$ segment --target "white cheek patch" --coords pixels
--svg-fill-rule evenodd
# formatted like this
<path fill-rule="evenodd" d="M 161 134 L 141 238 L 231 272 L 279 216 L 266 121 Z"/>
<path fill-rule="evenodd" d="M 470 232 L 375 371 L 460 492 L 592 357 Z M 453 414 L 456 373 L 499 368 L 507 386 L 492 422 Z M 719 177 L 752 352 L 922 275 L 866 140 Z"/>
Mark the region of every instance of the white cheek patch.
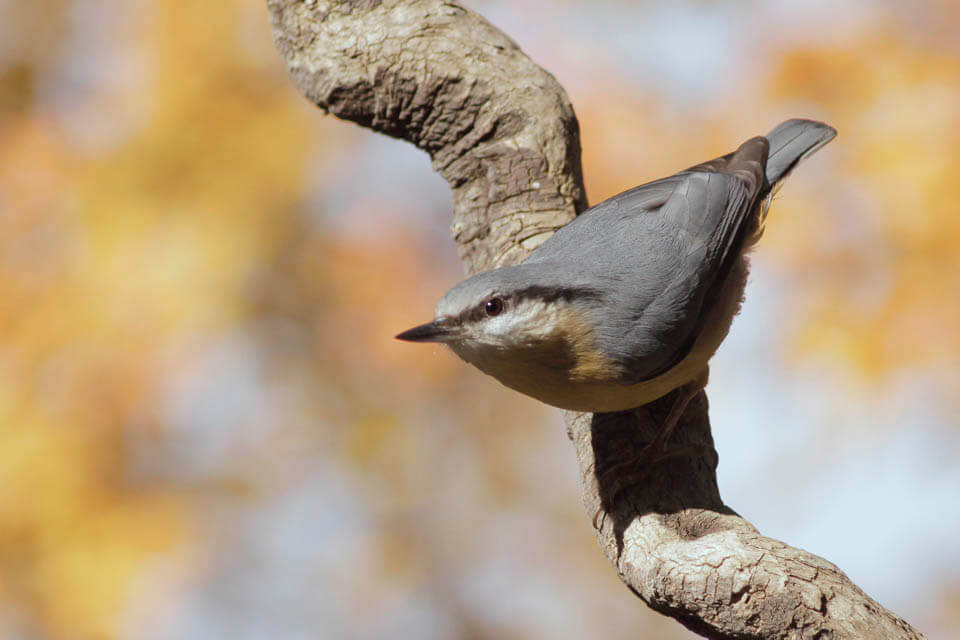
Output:
<path fill-rule="evenodd" d="M 549 305 L 540 300 L 528 299 L 511 305 L 500 315 L 485 320 L 479 327 L 486 340 L 504 346 L 517 345 L 534 340 L 546 338 L 554 332 L 559 318 L 559 309 L 557 303 Z"/>

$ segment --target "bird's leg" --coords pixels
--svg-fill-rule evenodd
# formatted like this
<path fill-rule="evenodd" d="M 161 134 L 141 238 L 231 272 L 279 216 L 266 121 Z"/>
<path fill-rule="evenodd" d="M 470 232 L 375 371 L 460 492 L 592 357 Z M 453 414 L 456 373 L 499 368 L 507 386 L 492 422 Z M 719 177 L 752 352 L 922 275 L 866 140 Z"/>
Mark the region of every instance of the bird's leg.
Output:
<path fill-rule="evenodd" d="M 685 455 L 692 450 L 699 450 L 695 447 L 682 447 L 672 451 L 667 450 L 667 444 L 689 403 L 706 385 L 708 377 L 708 369 L 705 368 L 696 378 L 685 385 L 674 402 L 655 440 L 641 451 L 641 457 L 646 459 L 648 467 L 653 465 L 663 460 L 681 455 Z"/>
<path fill-rule="evenodd" d="M 678 456 L 697 455 L 703 453 L 703 446 L 685 446 L 667 450 L 668 442 L 691 400 L 706 386 L 709 370 L 705 368 L 702 373 L 681 388 L 658 432 L 654 440 L 645 446 L 637 455 L 611 466 L 598 476 L 598 485 L 602 488 L 606 504 L 612 506 L 621 492 L 625 489 L 640 483 L 645 480 L 656 465 L 664 461 Z M 602 506 L 594 516 L 594 527 L 603 511 Z"/>

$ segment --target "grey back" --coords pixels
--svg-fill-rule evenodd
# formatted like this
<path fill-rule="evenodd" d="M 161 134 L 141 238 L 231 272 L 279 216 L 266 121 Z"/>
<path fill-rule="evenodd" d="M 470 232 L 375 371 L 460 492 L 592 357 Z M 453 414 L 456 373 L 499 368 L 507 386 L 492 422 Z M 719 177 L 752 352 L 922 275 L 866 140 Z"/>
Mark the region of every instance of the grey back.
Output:
<path fill-rule="evenodd" d="M 532 254 L 516 274 L 527 280 L 536 280 L 556 286 L 590 287 L 600 293 L 582 300 L 583 310 L 592 316 L 600 349 L 631 372 L 624 383 L 636 383 L 667 371 L 689 353 L 735 261 L 739 258 L 745 237 L 755 225 L 760 201 L 800 160 L 828 142 L 836 133 L 824 124 L 793 119 L 778 126 L 768 136 L 749 139 L 737 151 L 663 179 L 628 190 L 589 209 L 559 231 Z"/>

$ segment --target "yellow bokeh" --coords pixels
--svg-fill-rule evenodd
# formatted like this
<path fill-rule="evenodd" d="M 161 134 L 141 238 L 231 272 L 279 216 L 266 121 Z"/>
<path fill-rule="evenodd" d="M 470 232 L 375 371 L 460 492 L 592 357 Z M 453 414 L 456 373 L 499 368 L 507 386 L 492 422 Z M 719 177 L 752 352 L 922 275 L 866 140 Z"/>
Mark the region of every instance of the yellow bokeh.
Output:
<path fill-rule="evenodd" d="M 239 504 L 263 507 L 319 467 L 344 480 L 344 503 L 364 502 L 373 524 L 356 536 L 375 550 L 370 566 L 349 575 L 349 599 L 361 616 L 384 582 L 436 583 L 442 602 L 447 589 L 418 523 L 434 515 L 422 486 L 445 483 L 479 510 L 542 503 L 554 480 L 526 479 L 509 438 L 529 438 L 529 450 L 541 451 L 545 411 L 510 396 L 439 349 L 412 352 L 390 336 L 423 320 L 455 275 L 439 264 L 429 238 L 411 225 L 387 228 L 375 236 L 340 233 L 314 192 L 331 192 L 350 169 L 365 134 L 323 116 L 294 91 L 271 41 L 267 13 L 262 0 L 148 1 L 100 12 L 77 0 L 0 4 L 0 40 L 10 50 L 0 62 L 0 612 L 15 611 L 19 626 L 44 639 L 120 638 L 146 578 L 166 558 L 194 558 L 221 543 L 197 515 Z M 585 175 L 591 202 L 705 159 L 795 113 L 794 105 L 814 105 L 841 133 L 776 205 L 763 245 L 795 286 L 796 331 L 787 343 L 798 359 L 823 353 L 869 381 L 913 367 L 939 367 L 954 386 L 960 350 L 960 53 L 909 34 L 897 24 L 879 19 L 847 40 L 771 50 L 767 75 L 739 97 L 696 114 L 672 109 L 663 96 L 646 93 L 614 66 L 598 64 L 591 91 L 575 104 L 582 125 Z M 229 414 L 247 398 L 230 396 L 221 404 L 225 433 L 256 432 L 234 450 L 213 439 L 207 458 L 225 457 L 224 469 L 195 474 L 187 463 L 161 464 L 182 435 L 170 391 L 209 344 L 237 335 L 267 344 L 248 389 L 284 395 L 289 414 Z M 924 5 L 944 34 L 960 32 L 960 13 L 952 1 Z M 340 215 L 363 218 L 375 204 L 357 198 Z M 413 188 L 399 194 L 411 212 L 426 206 Z M 197 375 L 201 386 L 234 372 L 213 368 Z M 427 389 L 449 404 L 424 408 Z M 275 431 L 257 441 L 256 428 L 268 423 Z M 184 573 L 202 574 L 214 570 L 202 563 Z M 431 475 L 438 468 L 452 472 L 440 483 Z"/>

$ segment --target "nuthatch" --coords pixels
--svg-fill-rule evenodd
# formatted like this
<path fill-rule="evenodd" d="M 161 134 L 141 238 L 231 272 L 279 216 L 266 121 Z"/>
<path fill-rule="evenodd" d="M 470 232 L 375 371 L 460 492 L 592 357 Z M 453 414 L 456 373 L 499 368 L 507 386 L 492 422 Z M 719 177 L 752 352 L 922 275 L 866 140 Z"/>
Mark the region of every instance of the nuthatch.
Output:
<path fill-rule="evenodd" d="M 522 263 L 474 275 L 448 291 L 435 310 L 435 320 L 397 335 L 400 340 L 446 343 L 458 356 L 511 388 L 556 407 L 585 412 L 621 411 L 647 404 L 686 384 L 698 391 L 705 382 L 706 365 L 726 335 L 742 301 L 748 272 L 747 250 L 760 238 L 774 190 L 799 162 L 830 141 L 837 131 L 823 123 L 797 119 L 783 122 L 764 137 L 748 139 L 736 151 L 668 177 L 623 192 L 587 210 L 559 230 Z M 682 407 L 667 420 L 676 422 Z"/>

